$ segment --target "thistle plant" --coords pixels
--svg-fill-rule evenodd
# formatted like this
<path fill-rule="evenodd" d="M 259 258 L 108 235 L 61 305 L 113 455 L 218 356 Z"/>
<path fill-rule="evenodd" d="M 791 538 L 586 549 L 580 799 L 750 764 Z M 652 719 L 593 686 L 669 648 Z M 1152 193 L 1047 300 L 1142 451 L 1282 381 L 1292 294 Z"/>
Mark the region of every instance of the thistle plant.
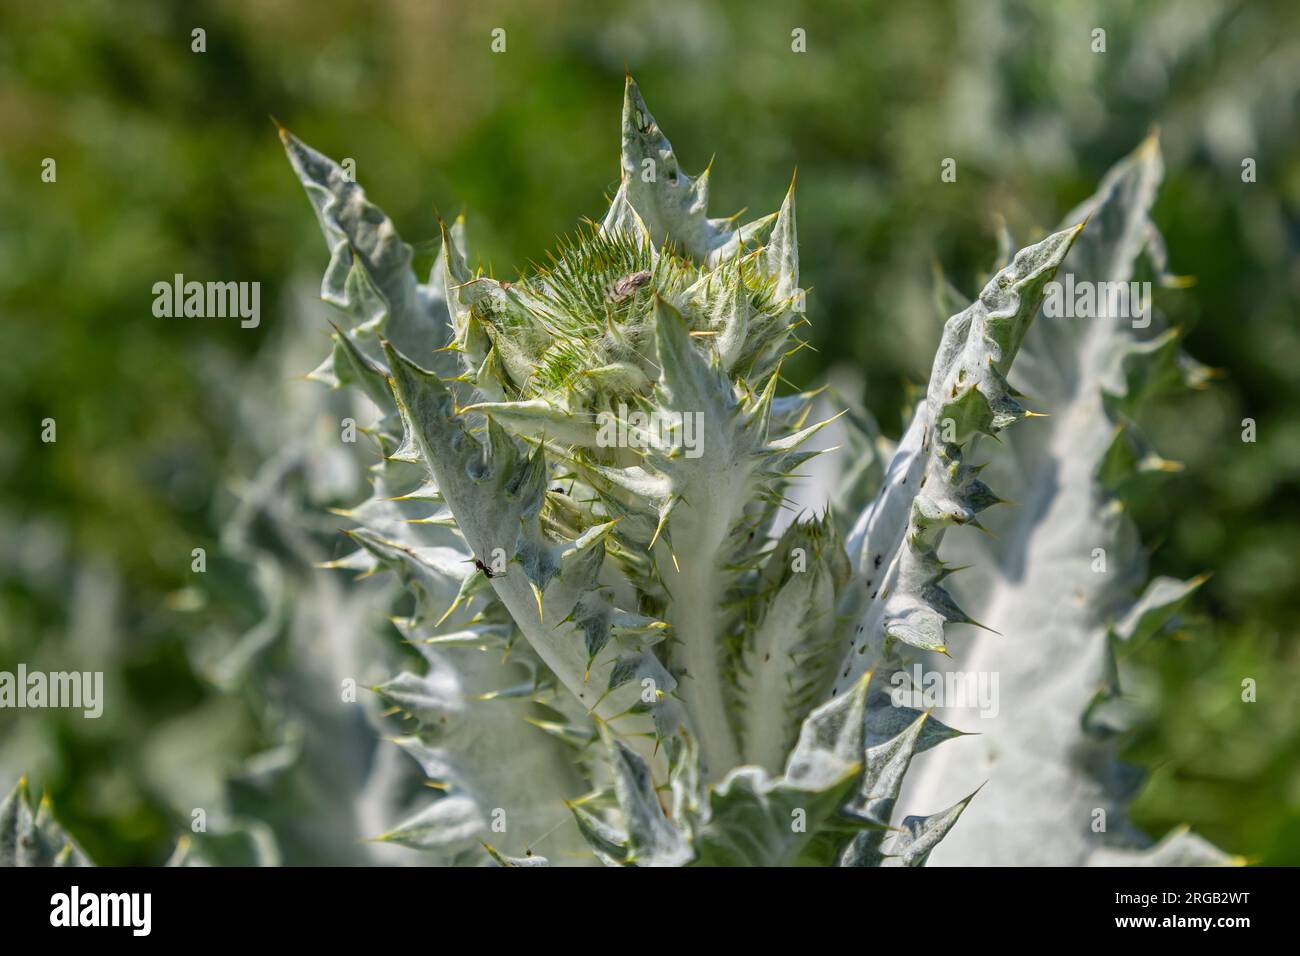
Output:
<path fill-rule="evenodd" d="M 318 216 L 330 253 L 321 296 L 340 312 L 331 353 L 312 375 L 332 387 L 358 389 L 374 403 L 372 497 L 349 511 L 356 551 L 330 565 L 366 573 L 395 571 L 411 595 L 393 622 L 424 663 L 373 688 L 407 726 L 394 741 L 421 764 L 437 797 L 381 837 L 453 861 L 517 865 L 594 858 L 609 864 L 923 865 L 975 795 L 977 779 L 950 804 L 896 821 L 894 811 L 912 758 L 961 734 L 927 713 L 894 704 L 886 688 L 889 671 L 908 654 L 947 651 L 949 626 L 977 624 L 952 596 L 940 548 L 950 527 L 982 528 L 979 515 L 1001 501 L 983 480 L 975 446 L 1033 414 L 1007 379 L 1048 284 L 1083 228 L 1080 221 L 1004 257 L 978 296 L 947 319 L 924 397 L 887 464 L 850 468 L 841 498 L 787 515 L 796 477 L 813 456 L 822 398 L 786 386 L 781 363 L 801 347 L 807 297 L 800 284 L 794 182 L 777 212 L 749 223 L 708 217 L 709 175 L 688 176 L 629 76 L 623 105 L 620 185 L 602 222 L 588 222 L 525 276 L 504 282 L 470 266 L 464 221 L 441 225 L 441 252 L 424 282 L 413 271 L 413 251 L 343 168 L 281 129 L 284 146 Z M 850 451 L 879 445 L 843 418 Z"/>
<path fill-rule="evenodd" d="M 33 809 L 27 781 L 23 776 L 0 802 L 0 867 L 74 867 L 88 865 L 88 861 L 80 848 L 54 818 L 52 804 L 47 795 L 43 795 L 37 806 Z"/>

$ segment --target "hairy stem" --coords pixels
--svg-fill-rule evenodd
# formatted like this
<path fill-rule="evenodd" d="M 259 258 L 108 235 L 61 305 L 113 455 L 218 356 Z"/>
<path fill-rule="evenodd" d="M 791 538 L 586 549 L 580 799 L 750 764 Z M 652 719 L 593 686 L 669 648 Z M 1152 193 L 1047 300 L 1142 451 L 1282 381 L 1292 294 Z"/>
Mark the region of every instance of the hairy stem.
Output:
<path fill-rule="evenodd" d="M 695 511 L 683 504 L 672 518 L 677 563 L 663 543 L 657 544 L 656 559 L 672 600 L 667 614 L 677 639 L 672 663 L 680 670 L 678 692 L 686 707 L 699 742 L 702 773 L 714 780 L 741 762 L 734 732 L 726 712 L 720 654 L 718 603 L 724 585 L 720 578 L 718 556 L 728 528 L 729 509 Z"/>

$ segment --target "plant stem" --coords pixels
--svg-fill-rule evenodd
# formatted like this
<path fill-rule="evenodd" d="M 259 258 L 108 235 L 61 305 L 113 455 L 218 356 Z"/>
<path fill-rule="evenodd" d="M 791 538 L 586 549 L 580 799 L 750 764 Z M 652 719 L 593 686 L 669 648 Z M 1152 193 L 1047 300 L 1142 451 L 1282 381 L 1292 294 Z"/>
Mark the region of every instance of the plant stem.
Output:
<path fill-rule="evenodd" d="M 710 520 L 701 520 L 684 504 L 673 517 L 674 540 L 681 549 L 677 565 L 663 542 L 656 546 L 656 560 L 672 598 L 668 613 L 677 641 L 672 658 L 680 672 L 678 692 L 686 708 L 699 745 L 702 775 L 714 781 L 742 762 L 734 733 L 726 711 L 719 655 L 718 601 L 722 588 L 717 559 L 727 526 L 727 515 L 714 514 Z"/>

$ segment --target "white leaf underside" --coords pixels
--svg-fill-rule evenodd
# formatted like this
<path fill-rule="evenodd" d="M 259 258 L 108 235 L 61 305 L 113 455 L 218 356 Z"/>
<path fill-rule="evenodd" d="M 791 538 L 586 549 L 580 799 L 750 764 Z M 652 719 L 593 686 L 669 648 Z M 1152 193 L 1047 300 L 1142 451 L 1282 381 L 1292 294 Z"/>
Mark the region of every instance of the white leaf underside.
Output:
<path fill-rule="evenodd" d="M 932 807 L 988 781 L 957 827 L 931 854 L 934 865 L 1078 865 L 1144 861 L 1139 853 L 1118 857 L 1113 847 L 1142 847 L 1148 842 L 1125 818 L 1135 776 L 1116 762 L 1113 743 L 1084 729 L 1083 715 L 1108 678 L 1107 628 L 1123 615 L 1146 580 L 1146 561 L 1132 523 L 1096 475 L 1116 431 L 1102 392 L 1123 393 L 1120 359 L 1133 344 L 1155 335 L 1120 318 L 1051 318 L 1040 315 L 1030 329 L 1011 381 L 1049 415 L 1005 432 L 988 471 L 990 483 L 1018 505 L 989 512 L 990 536 L 952 536 L 947 553 L 953 563 L 972 567 L 953 578 L 952 590 L 969 613 L 1002 635 L 971 632 L 952 643 L 955 661 L 930 658 L 927 668 L 997 674 L 1000 706 L 996 717 L 982 718 L 975 709 L 937 711 L 948 724 L 976 733 L 942 748 L 912 770 L 903 791 L 904 806 Z M 1070 215 L 1091 214 L 1091 221 L 1057 276 L 1127 282 L 1150 233 L 1149 212 L 1162 171 L 1153 139 L 1111 171 L 1092 200 Z M 1159 858 L 1163 862 L 1224 862 L 1224 855 L 1212 849 L 1180 856 L 1166 846 Z M 1106 572 L 1094 571 L 1094 548 L 1105 548 Z M 1106 833 L 1093 832 L 1096 810 L 1105 810 Z"/>

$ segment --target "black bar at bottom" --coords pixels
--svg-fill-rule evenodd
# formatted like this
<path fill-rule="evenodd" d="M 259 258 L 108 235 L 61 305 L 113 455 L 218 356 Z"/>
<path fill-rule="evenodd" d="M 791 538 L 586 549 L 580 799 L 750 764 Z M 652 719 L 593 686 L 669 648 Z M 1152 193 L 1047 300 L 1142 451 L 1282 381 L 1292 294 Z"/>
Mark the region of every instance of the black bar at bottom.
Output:
<path fill-rule="evenodd" d="M 1260 930 L 1291 939 L 1295 916 L 1294 883 L 1288 870 L 1257 868 L 1206 869 L 750 870 L 607 873 L 597 869 L 539 869 L 515 876 L 498 869 L 194 869 L 61 869 L 0 871 L 0 923 L 6 943 L 36 935 L 53 939 L 73 933 L 131 945 L 146 940 L 214 945 L 280 938 L 300 944 L 368 944 L 388 947 L 408 941 L 434 949 L 464 943 L 548 942 L 588 950 L 596 940 L 656 946 L 687 937 L 738 943 L 751 934 L 769 945 L 779 925 L 819 946 L 836 937 L 866 945 L 893 937 L 902 947 L 961 933 L 1049 931 L 1056 942 L 1107 939 L 1181 940 L 1193 935 L 1220 943 Z"/>

